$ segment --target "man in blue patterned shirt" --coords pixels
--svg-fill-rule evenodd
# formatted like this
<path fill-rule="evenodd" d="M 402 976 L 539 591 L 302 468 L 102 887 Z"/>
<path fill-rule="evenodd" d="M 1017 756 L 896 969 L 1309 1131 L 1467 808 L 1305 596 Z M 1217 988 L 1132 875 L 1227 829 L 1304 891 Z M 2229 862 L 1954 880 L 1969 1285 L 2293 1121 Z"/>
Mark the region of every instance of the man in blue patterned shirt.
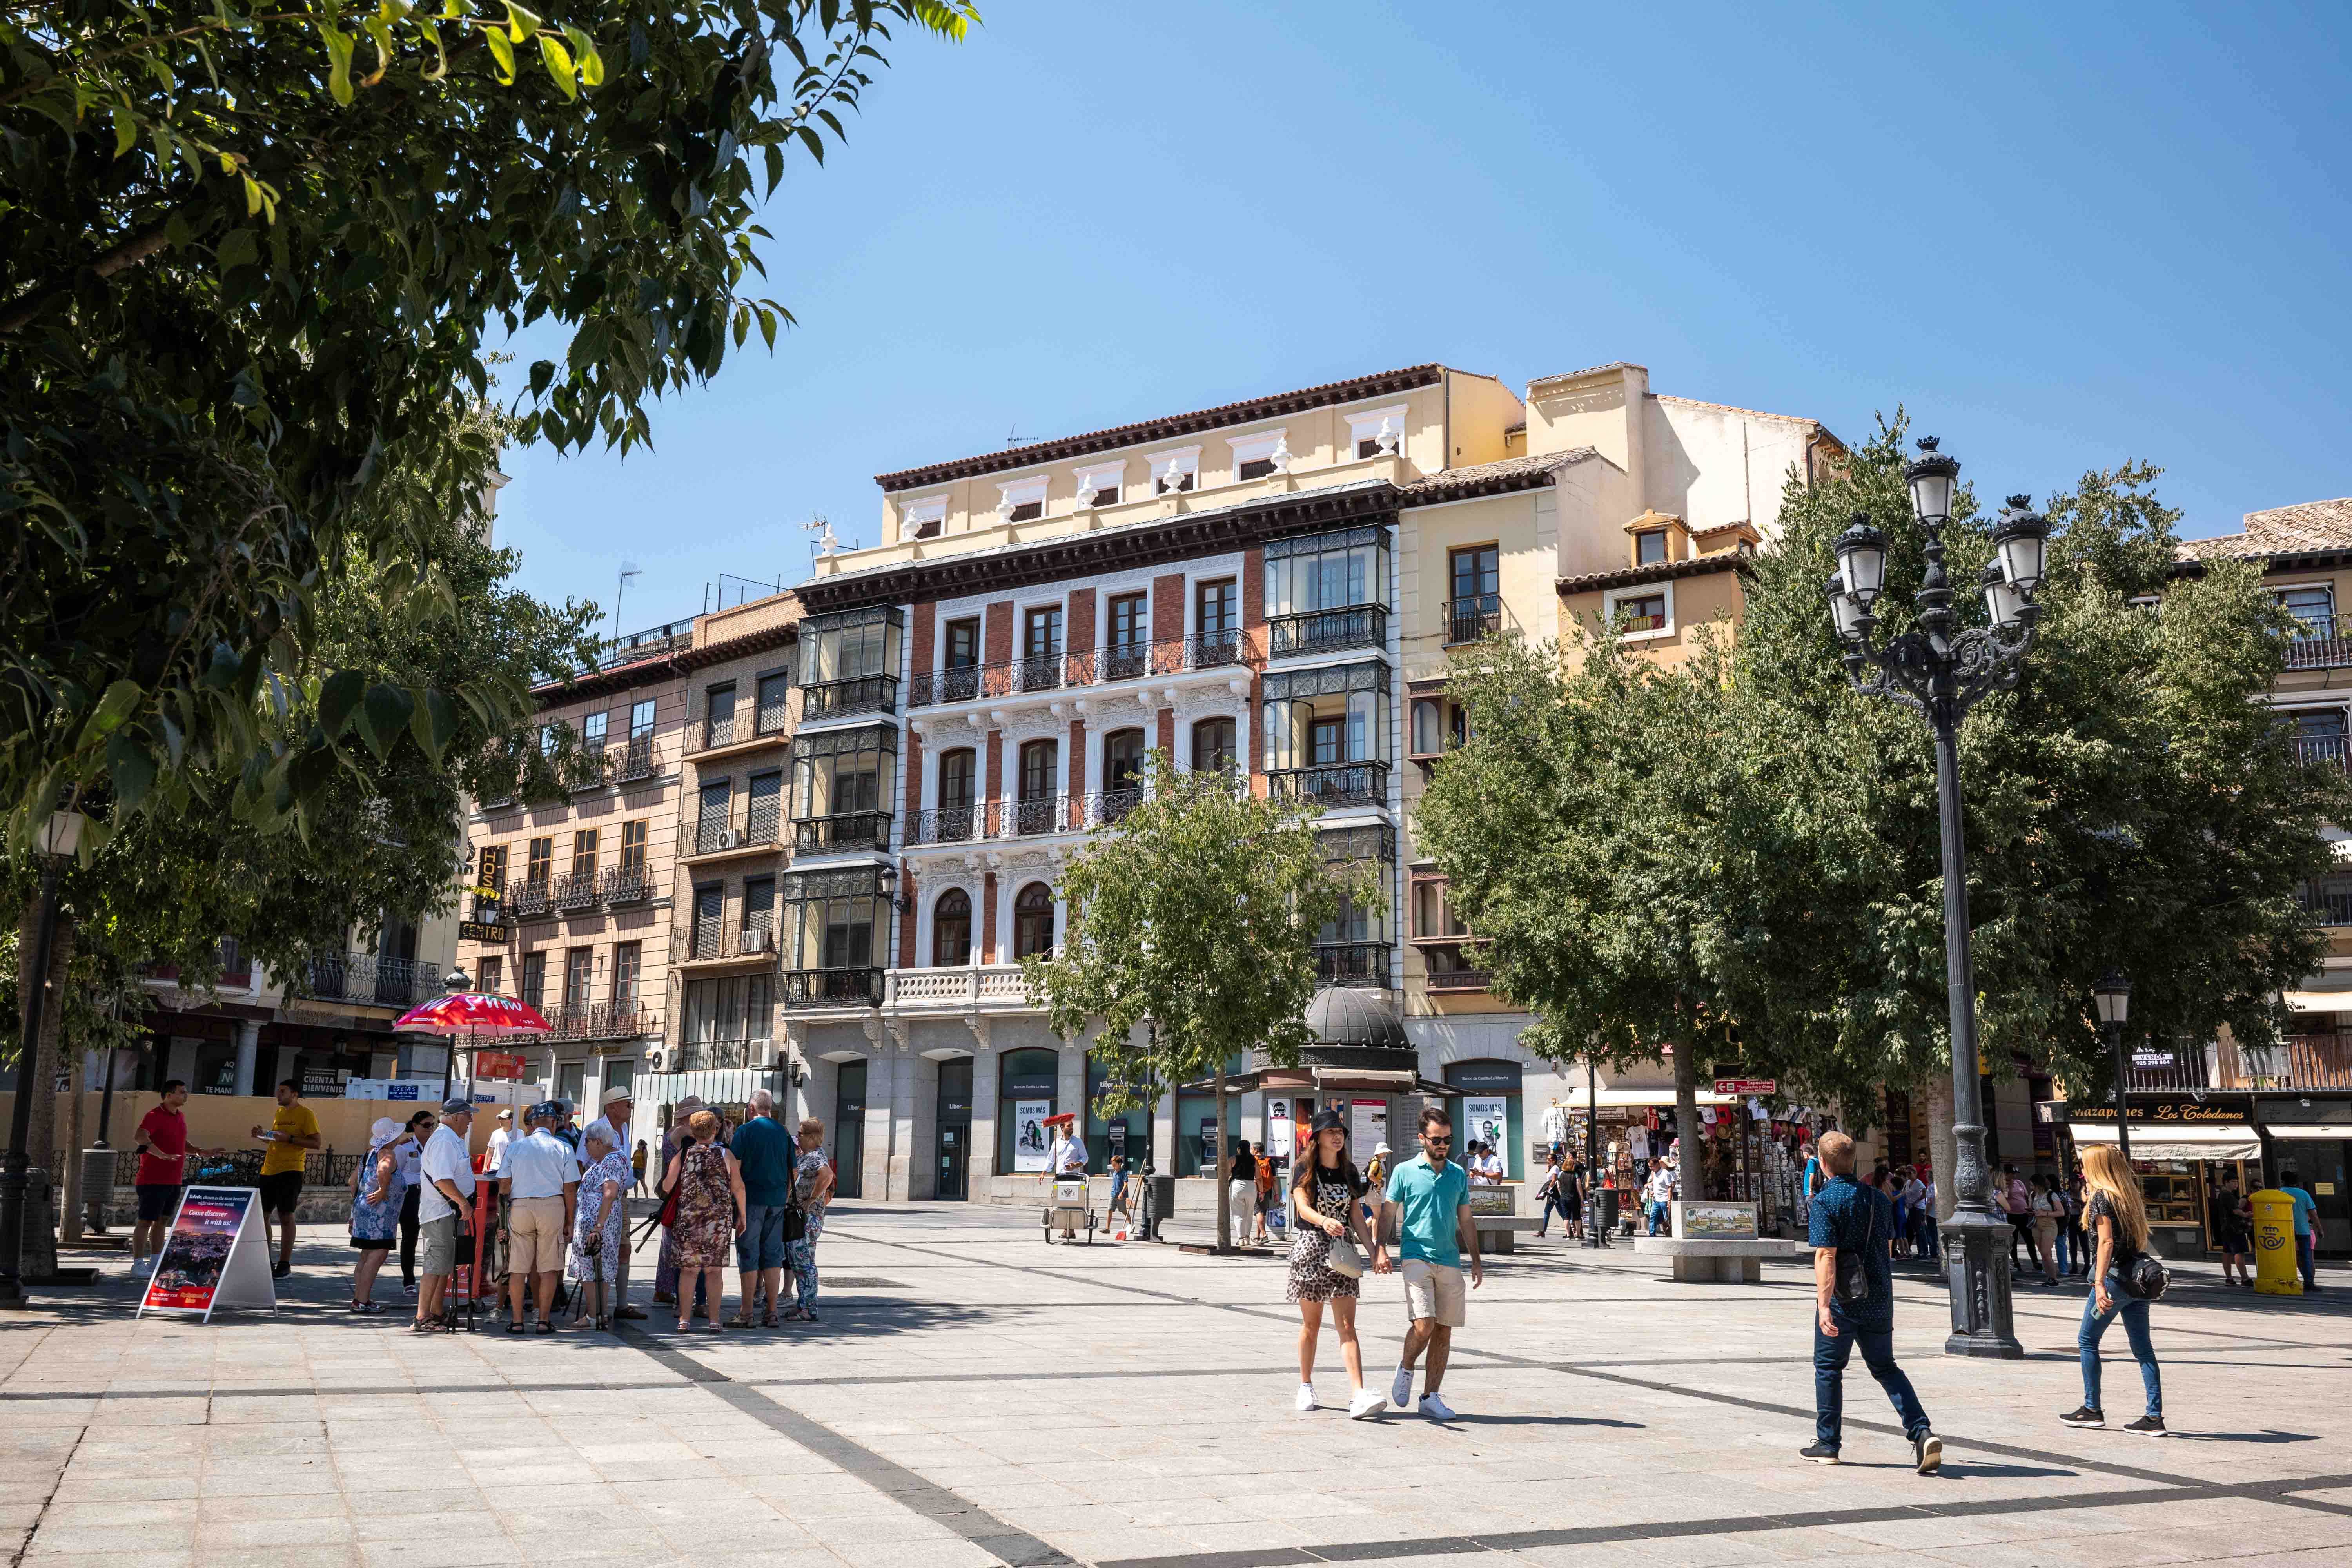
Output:
<path fill-rule="evenodd" d="M 1860 1346 L 1867 1369 L 1891 1399 L 1913 1447 L 1917 1472 L 1931 1475 L 1940 1467 L 1942 1447 L 1908 1378 L 1895 1362 L 1892 1347 L 1893 1297 L 1890 1258 L 1894 1231 L 1894 1205 L 1885 1194 L 1853 1180 L 1854 1143 L 1849 1135 L 1832 1131 L 1819 1139 L 1819 1157 L 1832 1179 L 1812 1196 L 1808 1240 L 1814 1248 L 1817 1292 L 1814 1344 L 1817 1421 L 1816 1440 L 1801 1454 L 1823 1465 L 1839 1463 L 1843 1373 L 1854 1347 Z M 1840 1289 L 1840 1256 L 1846 1258 L 1846 1289 Z"/>

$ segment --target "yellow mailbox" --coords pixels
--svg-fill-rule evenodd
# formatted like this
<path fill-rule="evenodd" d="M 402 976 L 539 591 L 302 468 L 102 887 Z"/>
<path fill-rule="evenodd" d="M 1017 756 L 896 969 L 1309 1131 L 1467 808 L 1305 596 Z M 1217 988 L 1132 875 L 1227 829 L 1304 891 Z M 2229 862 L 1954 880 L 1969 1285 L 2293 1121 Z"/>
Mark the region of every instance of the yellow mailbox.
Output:
<path fill-rule="evenodd" d="M 2295 1240 L 2293 1200 L 2284 1192 L 2267 1188 L 2251 1194 L 2256 1268 L 2255 1290 L 2263 1293 L 2294 1295 L 2303 1294 Z"/>

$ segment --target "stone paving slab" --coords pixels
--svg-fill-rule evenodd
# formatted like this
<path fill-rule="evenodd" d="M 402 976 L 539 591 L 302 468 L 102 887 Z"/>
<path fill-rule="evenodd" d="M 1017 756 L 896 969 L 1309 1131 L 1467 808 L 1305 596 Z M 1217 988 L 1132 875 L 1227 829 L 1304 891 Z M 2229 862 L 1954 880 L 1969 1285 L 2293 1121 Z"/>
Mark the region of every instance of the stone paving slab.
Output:
<path fill-rule="evenodd" d="M 679 1336 L 664 1309 L 622 1336 L 407 1335 L 395 1281 L 383 1318 L 341 1312 L 350 1254 L 333 1229 L 307 1230 L 278 1314 L 133 1321 L 127 1281 L 49 1297 L 0 1326 L 0 1542 L 21 1563 L 132 1552 L 145 1568 L 176 1564 L 764 1563 L 809 1568 L 1070 1563 L 1243 1568 L 1318 1563 L 1771 1563 L 1866 1553 L 1984 1567 L 2352 1559 L 2352 1312 L 2329 1297 L 2296 1301 L 2221 1290 L 2211 1270 L 2188 1264 L 2155 1319 L 2174 1438 L 2152 1443 L 2120 1432 L 2140 1393 L 2128 1356 L 2105 1372 L 2116 1429 L 2076 1432 L 2053 1419 L 2079 1401 L 2077 1291 L 2024 1289 L 2017 1308 L 2025 1360 L 1990 1364 L 1943 1357 L 1941 1279 L 1899 1273 L 1896 1349 L 1948 1447 L 1942 1476 L 1917 1478 L 1884 1397 L 1859 1366 L 1848 1373 L 1845 1465 L 1816 1468 L 1794 1455 L 1811 1435 L 1810 1274 L 1801 1264 L 1768 1264 L 1759 1285 L 1674 1284 L 1633 1254 L 1532 1239 L 1475 1292 L 1445 1385 L 1456 1423 L 1293 1412 L 1297 1323 L 1277 1263 L 1205 1258 L 1144 1244 L 1046 1247 L 1025 1210 L 841 1205 L 822 1244 L 824 1322 L 797 1329 Z M 1399 1282 L 1372 1278 L 1360 1310 L 1369 1382 L 1384 1387 L 1404 1325 Z M 1347 1394 L 1335 1335 L 1325 1327 L 1317 1387 L 1336 1404 Z M 654 1258 L 635 1271 L 645 1305 Z"/>

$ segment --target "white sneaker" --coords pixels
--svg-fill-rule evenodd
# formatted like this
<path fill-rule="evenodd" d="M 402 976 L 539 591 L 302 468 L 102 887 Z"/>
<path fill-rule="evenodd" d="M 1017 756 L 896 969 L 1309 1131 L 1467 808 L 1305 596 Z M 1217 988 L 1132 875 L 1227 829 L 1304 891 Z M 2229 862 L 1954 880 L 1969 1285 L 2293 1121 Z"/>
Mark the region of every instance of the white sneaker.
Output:
<path fill-rule="evenodd" d="M 1356 1392 L 1348 1407 L 1348 1417 L 1352 1420 L 1363 1420 L 1378 1415 L 1388 1407 L 1389 1402 L 1374 1390 L 1366 1389 Z"/>
<path fill-rule="evenodd" d="M 1422 1395 L 1418 1407 L 1421 1415 L 1433 1421 L 1446 1422 L 1454 1419 L 1455 1414 L 1434 1392 Z"/>
<path fill-rule="evenodd" d="M 1396 1370 L 1391 1384 L 1389 1404 L 1400 1409 L 1407 1408 L 1412 1405 L 1413 1375 L 1412 1369 L 1401 1365 Z"/>
<path fill-rule="evenodd" d="M 1296 1409 L 1301 1413 L 1312 1412 L 1320 1408 L 1311 1384 L 1302 1384 L 1299 1387 L 1295 1403 Z"/>

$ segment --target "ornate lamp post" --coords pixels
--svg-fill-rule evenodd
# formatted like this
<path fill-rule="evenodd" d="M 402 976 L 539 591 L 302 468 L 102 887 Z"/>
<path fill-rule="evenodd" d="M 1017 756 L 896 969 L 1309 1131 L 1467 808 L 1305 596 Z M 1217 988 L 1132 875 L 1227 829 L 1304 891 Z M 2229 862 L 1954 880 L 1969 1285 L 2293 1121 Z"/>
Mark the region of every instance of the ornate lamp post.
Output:
<path fill-rule="evenodd" d="M 2115 1099 L 2119 1154 L 2128 1168 L 2130 1157 L 2128 1144 L 2126 1061 L 2121 1030 L 2127 1018 L 2130 982 L 2120 971 L 2111 968 L 2097 982 L 2094 989 L 2096 1010 L 2110 1053 L 2115 1079 Z"/>
<path fill-rule="evenodd" d="M 1947 1353 L 2013 1358 L 2023 1354 L 2013 1331 L 2008 1247 L 2011 1226 L 1992 1213 L 1984 1152 L 1979 1064 L 1964 859 L 1957 738 L 1964 716 L 1983 696 L 2014 687 L 2040 614 L 2032 596 L 2042 581 L 2048 526 L 2024 496 L 2011 496 L 1993 535 L 1998 559 L 1981 575 L 1989 624 L 1963 628 L 1944 561 L 1943 531 L 1948 523 L 1959 466 L 1931 437 L 1919 440 L 1920 456 L 1905 470 L 1916 512 L 1927 533 L 1925 578 L 1915 598 L 1917 629 L 1876 647 L 1874 609 L 1884 585 L 1887 541 L 1860 515 L 1836 543 L 1841 571 L 1826 588 L 1848 675 L 1857 690 L 1900 703 L 1924 715 L 1933 731 L 1937 772 L 1955 1125 L 1954 1215 L 1943 1227 L 1949 1269 L 1952 1326 Z"/>

